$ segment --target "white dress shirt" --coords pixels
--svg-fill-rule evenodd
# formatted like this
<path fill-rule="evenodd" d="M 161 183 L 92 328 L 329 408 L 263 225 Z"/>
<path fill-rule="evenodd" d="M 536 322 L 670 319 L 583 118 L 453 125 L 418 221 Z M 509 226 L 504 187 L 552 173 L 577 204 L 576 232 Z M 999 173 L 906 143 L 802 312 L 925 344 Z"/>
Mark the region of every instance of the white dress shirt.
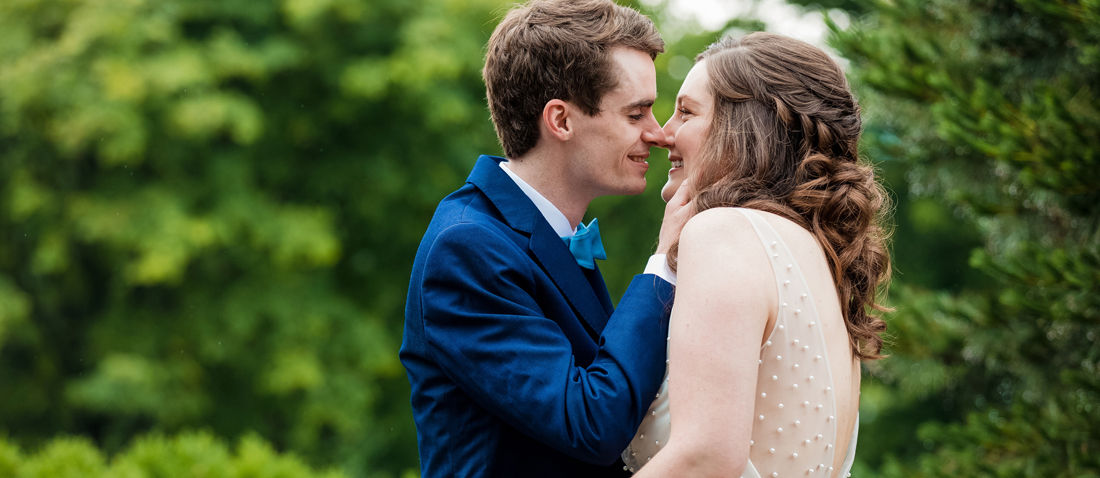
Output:
<path fill-rule="evenodd" d="M 547 199 L 525 181 L 507 167 L 507 161 L 500 161 L 499 165 L 536 206 L 543 215 L 559 237 L 569 237 L 576 233 L 576 227 L 571 225 L 565 215 Z M 676 276 L 668 267 L 665 254 L 654 254 L 649 259 L 643 273 L 648 274 L 654 274 L 672 284 L 676 286 Z"/>

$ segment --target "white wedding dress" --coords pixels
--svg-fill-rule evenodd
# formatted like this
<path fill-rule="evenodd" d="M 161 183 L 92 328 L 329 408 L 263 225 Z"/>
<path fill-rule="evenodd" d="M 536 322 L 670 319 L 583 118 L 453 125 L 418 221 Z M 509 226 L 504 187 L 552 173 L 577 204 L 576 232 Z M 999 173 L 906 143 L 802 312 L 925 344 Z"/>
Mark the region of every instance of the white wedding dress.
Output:
<path fill-rule="evenodd" d="M 749 460 L 741 478 L 784 477 L 847 477 L 853 462 L 858 434 L 858 414 L 840 473 L 833 472 L 837 433 L 837 410 L 824 335 L 808 284 L 790 250 L 772 226 L 754 209 L 736 208 L 749 219 L 771 259 L 776 279 L 780 306 L 773 331 L 761 349 Z M 668 368 L 666 364 L 665 380 L 633 440 L 622 456 L 627 468 L 635 473 L 667 443 L 670 435 L 670 418 L 668 384 Z"/>

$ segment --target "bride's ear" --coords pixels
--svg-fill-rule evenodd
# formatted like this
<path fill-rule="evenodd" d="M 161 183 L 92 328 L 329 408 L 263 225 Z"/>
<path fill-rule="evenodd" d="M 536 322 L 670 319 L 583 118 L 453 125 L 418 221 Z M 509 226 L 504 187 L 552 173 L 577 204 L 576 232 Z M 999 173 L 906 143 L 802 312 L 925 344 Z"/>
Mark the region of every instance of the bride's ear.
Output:
<path fill-rule="evenodd" d="M 575 125 L 573 121 L 573 108 L 567 103 L 558 99 L 554 99 L 547 102 L 542 113 L 541 119 L 542 125 L 550 136 L 560 141 L 568 141 L 573 135 L 575 131 Z"/>

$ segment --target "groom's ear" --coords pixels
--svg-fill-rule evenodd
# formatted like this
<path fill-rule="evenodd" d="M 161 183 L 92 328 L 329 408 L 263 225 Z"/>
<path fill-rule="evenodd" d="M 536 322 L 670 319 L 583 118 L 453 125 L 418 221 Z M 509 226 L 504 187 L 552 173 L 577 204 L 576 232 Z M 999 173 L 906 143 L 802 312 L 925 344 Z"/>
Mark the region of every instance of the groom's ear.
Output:
<path fill-rule="evenodd" d="M 548 134 L 560 141 L 568 141 L 575 132 L 575 124 L 572 117 L 574 113 L 573 109 L 570 105 L 563 101 L 558 99 L 551 99 L 544 107 L 542 118 L 543 127 L 546 128 Z"/>

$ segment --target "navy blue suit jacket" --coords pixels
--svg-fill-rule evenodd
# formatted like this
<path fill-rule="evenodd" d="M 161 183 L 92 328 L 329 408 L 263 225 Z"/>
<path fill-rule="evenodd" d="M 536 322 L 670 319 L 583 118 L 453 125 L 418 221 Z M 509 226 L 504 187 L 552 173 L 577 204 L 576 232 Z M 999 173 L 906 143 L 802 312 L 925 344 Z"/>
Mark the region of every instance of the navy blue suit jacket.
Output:
<path fill-rule="evenodd" d="M 629 443 L 658 390 L 664 372 L 665 344 L 673 287 L 655 275 L 636 275 L 615 311 L 599 270 L 580 269 L 566 246 L 533 203 L 497 164 L 502 158 L 481 156 L 464 186 L 441 201 L 417 252 L 407 300 L 404 335 L 400 355 L 412 386 L 412 403 L 423 477 L 534 476 L 562 477 L 617 476 L 624 473 L 619 455 Z"/>

